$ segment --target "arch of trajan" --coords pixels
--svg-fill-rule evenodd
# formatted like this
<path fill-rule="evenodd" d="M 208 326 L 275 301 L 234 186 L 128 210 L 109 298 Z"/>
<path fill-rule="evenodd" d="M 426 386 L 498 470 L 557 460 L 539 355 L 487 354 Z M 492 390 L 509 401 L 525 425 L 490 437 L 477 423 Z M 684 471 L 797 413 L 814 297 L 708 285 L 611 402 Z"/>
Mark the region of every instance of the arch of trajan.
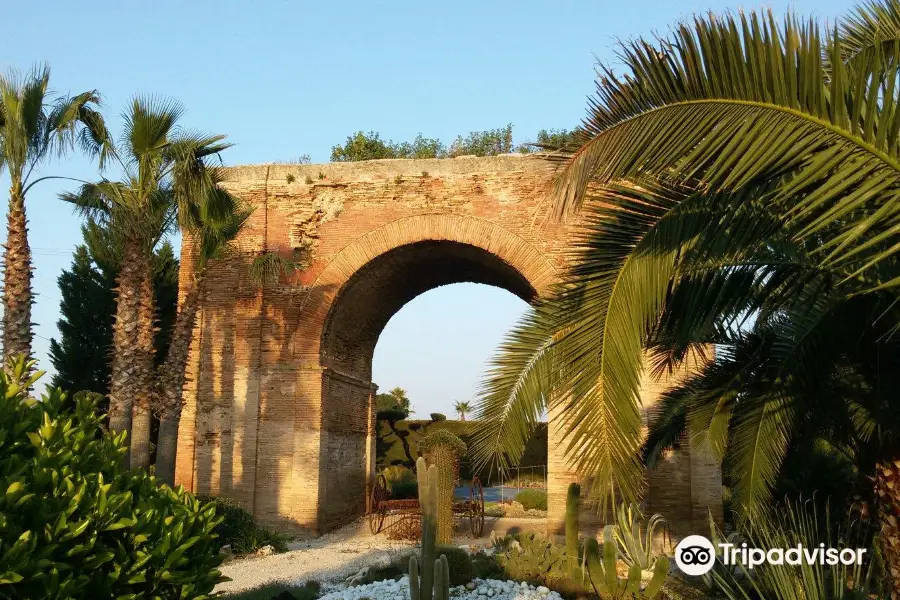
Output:
<path fill-rule="evenodd" d="M 232 497 L 263 522 L 309 533 L 322 533 L 362 514 L 375 460 L 372 360 L 377 339 L 389 319 L 409 300 L 437 286 L 460 282 L 476 282 L 501 287 L 527 301 L 543 295 L 564 269 L 564 255 L 577 222 L 560 224 L 544 218 L 553 174 L 544 159 L 524 154 L 495 157 L 418 160 L 388 160 L 320 165 L 266 165 L 228 168 L 224 186 L 256 208 L 238 243 L 244 253 L 267 251 L 308 259 L 309 266 L 260 289 L 247 278 L 246 260 L 221 260 L 210 274 L 193 338 L 178 443 L 176 481 L 193 491 Z M 721 478 L 717 464 L 708 455 L 692 455 L 685 443 L 647 476 L 646 508 L 664 515 L 676 531 L 706 531 L 707 510 L 721 516 Z M 549 523 L 562 520 L 567 485 L 576 475 L 567 468 L 560 437 L 551 417 L 548 450 Z M 646 410 L 670 382 L 645 379 L 642 394 Z M 183 250 L 182 278 L 190 276 L 190 254 Z"/>

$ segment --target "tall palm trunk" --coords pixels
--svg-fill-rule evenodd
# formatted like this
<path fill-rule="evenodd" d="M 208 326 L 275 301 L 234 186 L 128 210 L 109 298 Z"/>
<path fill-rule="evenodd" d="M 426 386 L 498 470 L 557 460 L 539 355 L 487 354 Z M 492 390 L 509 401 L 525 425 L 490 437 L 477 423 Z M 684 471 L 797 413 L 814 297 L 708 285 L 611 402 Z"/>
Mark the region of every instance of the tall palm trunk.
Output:
<path fill-rule="evenodd" d="M 891 600 L 900 600 L 900 460 L 887 460 L 879 463 L 876 468 L 876 473 L 874 481 L 875 491 L 878 503 L 878 514 L 881 528 L 879 537 L 888 581 L 891 591 Z"/>
<path fill-rule="evenodd" d="M 31 255 L 27 235 L 27 224 L 22 186 L 20 178 L 14 178 L 10 191 L 7 237 L 4 255 L 3 332 L 3 358 L 22 353 L 27 357 L 31 358 L 31 313 L 32 299 L 31 280 L 32 276 Z"/>
<path fill-rule="evenodd" d="M 138 308 L 138 327 L 136 376 L 137 378 L 135 394 L 133 401 L 131 449 L 131 468 L 150 468 L 151 425 L 152 421 L 151 404 L 153 387 L 155 322 L 155 307 L 152 271 L 149 258 L 141 261 L 140 284 L 140 296 Z"/>
<path fill-rule="evenodd" d="M 194 326 L 199 306 L 202 278 L 198 278 L 189 287 L 181 304 L 173 329 L 172 337 L 166 358 L 160 369 L 157 379 L 157 397 L 159 404 L 160 425 L 156 459 L 156 477 L 169 485 L 174 485 L 174 475 L 177 447 L 177 438 L 182 405 L 182 392 L 185 380 L 186 367 Z"/>
<path fill-rule="evenodd" d="M 124 431 L 131 435 L 132 421 L 132 401 L 137 395 L 137 387 L 139 383 L 139 364 L 138 355 L 139 317 L 142 254 L 137 240 L 129 238 L 125 243 L 116 290 L 116 312 L 113 330 L 113 351 L 111 369 L 109 399 L 109 430 L 118 433 Z M 123 464 L 130 465 L 130 457 L 126 454 Z"/>

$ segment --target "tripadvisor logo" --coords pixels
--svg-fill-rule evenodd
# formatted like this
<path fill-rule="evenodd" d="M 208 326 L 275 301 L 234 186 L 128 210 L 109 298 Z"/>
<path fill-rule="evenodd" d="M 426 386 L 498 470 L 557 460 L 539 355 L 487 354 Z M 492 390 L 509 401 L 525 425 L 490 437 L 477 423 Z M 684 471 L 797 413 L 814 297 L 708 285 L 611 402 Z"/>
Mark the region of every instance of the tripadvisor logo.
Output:
<path fill-rule="evenodd" d="M 774 548 L 766 550 L 749 546 L 745 542 L 739 545 L 721 542 L 718 546 L 720 559 L 725 566 L 740 565 L 750 569 L 764 564 L 797 566 L 802 564 L 835 566 L 839 564 L 848 565 L 861 565 L 866 549 L 838 548 L 826 548 L 824 544 L 813 547 L 805 547 L 801 544 L 790 548 Z M 675 561 L 680 570 L 688 575 L 698 576 L 707 573 L 713 568 L 717 553 L 712 543 L 705 536 L 691 535 L 681 540 L 675 550 Z"/>

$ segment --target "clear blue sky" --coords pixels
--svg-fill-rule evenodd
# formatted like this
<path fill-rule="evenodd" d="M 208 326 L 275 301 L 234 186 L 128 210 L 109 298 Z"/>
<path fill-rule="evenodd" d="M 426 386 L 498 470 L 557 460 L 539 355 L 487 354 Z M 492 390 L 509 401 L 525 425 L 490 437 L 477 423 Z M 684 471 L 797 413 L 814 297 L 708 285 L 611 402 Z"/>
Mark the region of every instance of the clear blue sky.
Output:
<path fill-rule="evenodd" d="M 112 127 L 119 131 L 119 115 L 129 98 L 138 93 L 173 96 L 188 108 L 184 124 L 204 131 L 228 134 L 236 146 L 223 156 L 229 165 L 293 160 L 308 153 L 314 162 L 327 162 L 331 147 L 356 130 L 374 130 L 394 140 L 412 139 L 418 132 L 450 142 L 456 135 L 513 123 L 516 141 L 528 141 L 538 129 L 572 127 L 581 117 L 593 83 L 594 56 L 610 62 L 615 39 L 666 31 L 669 25 L 698 11 L 769 6 L 781 14 L 790 6 L 799 12 L 830 20 L 849 9 L 850 2 L 827 0 L 744 2 L 718 0 L 542 1 L 440 2 L 382 1 L 300 2 L 295 0 L 143 2 L 99 0 L 87 3 L 8 1 L 0 27 L 0 69 L 25 68 L 41 60 L 51 64 L 53 89 L 62 93 L 100 89 Z M 398 385 L 408 389 L 417 413 L 452 412 L 451 402 L 471 397 L 483 363 L 525 305 L 506 292 L 474 285 L 457 285 L 432 291 L 411 302 L 389 323 L 376 349 L 375 380 L 383 390 Z M 49 369 L 49 338 L 57 335 L 59 294 L 56 280 L 80 240 L 79 221 L 55 196 L 65 187 L 49 183 L 36 186 L 27 200 L 35 265 L 37 356 L 42 368 Z M 79 156 L 45 166 L 43 173 L 93 179 L 96 168 Z M 9 188 L 5 169 L 0 188 Z"/>

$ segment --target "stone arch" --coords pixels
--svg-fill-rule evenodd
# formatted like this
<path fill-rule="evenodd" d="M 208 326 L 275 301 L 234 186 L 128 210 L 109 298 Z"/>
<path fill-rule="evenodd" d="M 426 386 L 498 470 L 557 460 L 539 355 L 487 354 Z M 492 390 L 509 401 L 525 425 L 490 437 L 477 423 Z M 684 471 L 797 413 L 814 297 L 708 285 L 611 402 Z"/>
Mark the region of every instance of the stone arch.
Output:
<path fill-rule="evenodd" d="M 294 338 L 294 354 L 310 362 L 322 360 L 322 344 L 329 315 L 339 295 L 345 295 L 352 278 L 361 272 L 375 260 L 406 248 L 412 250 L 410 255 L 414 257 L 417 251 L 432 251 L 443 243 L 456 244 L 460 249 L 465 246 L 471 248 L 470 258 L 479 253 L 492 258 L 498 268 L 503 267 L 516 273 L 532 288 L 527 297 L 521 293 L 521 286 L 510 282 L 504 286 L 501 282 L 479 281 L 503 287 L 525 299 L 545 293 L 557 276 L 554 265 L 535 245 L 496 223 L 477 217 L 448 214 L 427 214 L 401 218 L 361 235 L 348 244 L 331 259 L 310 287 L 310 293 L 300 312 L 302 321 Z M 421 290 L 419 294 L 438 285 L 464 281 L 459 279 L 446 281 Z"/>
<path fill-rule="evenodd" d="M 476 282 L 500 287 L 530 302 L 551 284 L 555 275 L 552 264 L 531 244 L 494 223 L 472 217 L 449 215 L 422 215 L 398 220 L 357 238 L 336 255 L 313 285 L 312 291 L 321 293 L 319 298 L 312 298 L 303 313 L 317 316 L 319 362 L 322 370 L 320 447 L 319 522 L 324 525 L 341 521 L 356 508 L 348 503 L 365 498 L 364 484 L 374 471 L 375 422 L 372 402 L 375 388 L 371 380 L 371 365 L 377 339 L 390 318 L 415 296 L 440 286 L 460 282 Z"/>
<path fill-rule="evenodd" d="M 268 165 L 227 168 L 227 188 L 256 208 L 238 242 L 245 253 L 309 248 L 314 260 L 303 272 L 261 290 L 244 276 L 246 269 L 229 260 L 216 265 L 203 299 L 191 349 L 179 435 L 176 480 L 195 492 L 231 497 L 264 522 L 287 529 L 319 534 L 354 519 L 364 509 L 365 483 L 374 461 L 374 422 L 370 358 L 382 326 L 407 300 L 428 289 L 457 281 L 477 281 L 499 286 L 527 299 L 545 294 L 565 264 L 580 220 L 545 222 L 547 193 L 552 187 L 554 165 L 535 155 L 509 155 L 493 157 L 415 160 L 388 160 L 320 165 Z M 648 510 L 663 513 L 669 520 L 706 526 L 708 509 L 721 516 L 721 482 L 717 464 L 685 450 L 649 476 Z M 549 527 L 562 519 L 567 484 L 577 478 L 563 452 L 562 433 L 550 426 L 548 445 Z M 649 380 L 642 388 L 645 407 L 653 404 L 668 383 Z M 182 285 L 189 281 L 192 250 L 189 243 L 182 244 Z"/>

